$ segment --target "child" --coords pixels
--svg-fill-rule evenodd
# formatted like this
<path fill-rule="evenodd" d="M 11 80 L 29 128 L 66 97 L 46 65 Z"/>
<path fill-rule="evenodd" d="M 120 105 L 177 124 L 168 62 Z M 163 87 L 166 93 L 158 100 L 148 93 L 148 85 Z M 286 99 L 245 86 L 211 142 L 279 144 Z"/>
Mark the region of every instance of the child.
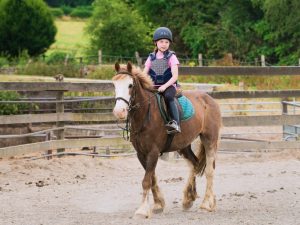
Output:
<path fill-rule="evenodd" d="M 145 64 L 144 72 L 150 75 L 153 81 L 156 88 L 162 93 L 166 103 L 172 120 L 166 125 L 169 133 L 180 133 L 181 131 L 179 124 L 179 113 L 174 100 L 176 93 L 176 87 L 178 76 L 178 65 L 180 64 L 174 52 L 169 50 L 169 46 L 173 40 L 172 37 L 172 32 L 166 27 L 160 27 L 155 30 L 153 37 L 153 41 L 155 45 L 155 49 L 153 53 L 150 54 Z"/>

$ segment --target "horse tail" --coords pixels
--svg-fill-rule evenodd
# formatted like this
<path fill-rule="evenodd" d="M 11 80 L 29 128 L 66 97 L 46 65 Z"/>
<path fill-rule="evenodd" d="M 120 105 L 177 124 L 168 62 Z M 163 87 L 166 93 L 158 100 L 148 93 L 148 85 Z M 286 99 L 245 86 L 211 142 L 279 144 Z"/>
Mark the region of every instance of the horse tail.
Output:
<path fill-rule="evenodd" d="M 201 142 L 199 147 L 200 147 L 199 151 L 197 151 L 196 155 L 198 159 L 198 164 L 196 168 L 195 169 L 196 174 L 201 175 L 199 176 L 203 176 L 206 166 L 206 157 L 205 148 L 203 144 Z"/>

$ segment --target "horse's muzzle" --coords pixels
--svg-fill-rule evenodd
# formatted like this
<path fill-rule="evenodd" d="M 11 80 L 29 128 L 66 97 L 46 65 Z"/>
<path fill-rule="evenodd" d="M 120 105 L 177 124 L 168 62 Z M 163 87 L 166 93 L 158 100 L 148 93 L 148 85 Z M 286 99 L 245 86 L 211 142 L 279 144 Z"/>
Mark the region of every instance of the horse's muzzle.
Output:
<path fill-rule="evenodd" d="M 121 109 L 114 108 L 113 113 L 116 118 L 120 120 L 125 120 L 127 118 L 128 110 L 125 108 L 119 108 Z"/>

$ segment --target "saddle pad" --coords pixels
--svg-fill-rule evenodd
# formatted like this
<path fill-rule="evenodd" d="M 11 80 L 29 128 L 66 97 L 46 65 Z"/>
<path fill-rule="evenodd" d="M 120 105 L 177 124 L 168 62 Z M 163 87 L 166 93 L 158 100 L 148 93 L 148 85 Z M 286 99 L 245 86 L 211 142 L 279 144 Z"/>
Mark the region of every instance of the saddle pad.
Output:
<path fill-rule="evenodd" d="M 194 107 L 193 106 L 191 102 L 188 98 L 183 95 L 181 97 L 177 98 L 178 101 L 182 108 L 182 112 L 183 112 L 181 116 L 181 120 L 187 120 L 192 117 L 195 113 Z"/>

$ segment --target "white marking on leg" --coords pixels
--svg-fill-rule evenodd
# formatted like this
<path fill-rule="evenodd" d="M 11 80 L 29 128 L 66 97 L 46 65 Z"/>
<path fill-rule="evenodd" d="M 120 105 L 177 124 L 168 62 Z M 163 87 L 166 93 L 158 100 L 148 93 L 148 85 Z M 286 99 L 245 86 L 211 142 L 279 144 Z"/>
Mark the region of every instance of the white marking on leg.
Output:
<path fill-rule="evenodd" d="M 149 200 L 149 190 L 145 191 L 144 190 L 143 196 L 143 200 L 141 205 L 135 213 L 135 217 L 150 218 L 151 216 L 151 212 Z"/>
<path fill-rule="evenodd" d="M 203 202 L 200 207 L 200 208 L 205 209 L 209 211 L 211 211 L 215 210 L 216 204 L 215 196 L 213 192 L 213 186 L 214 170 L 213 166 L 215 159 L 214 154 L 212 155 L 206 155 L 206 165 L 205 174 L 207 183 L 206 188 L 205 196 Z"/>

